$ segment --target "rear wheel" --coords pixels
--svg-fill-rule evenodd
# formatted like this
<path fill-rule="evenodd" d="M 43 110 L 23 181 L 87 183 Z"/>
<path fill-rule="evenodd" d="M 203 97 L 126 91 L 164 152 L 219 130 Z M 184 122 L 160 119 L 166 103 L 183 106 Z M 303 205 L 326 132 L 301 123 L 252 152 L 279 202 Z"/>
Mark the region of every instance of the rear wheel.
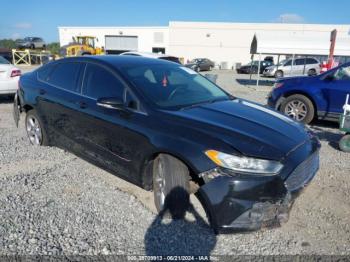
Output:
<path fill-rule="evenodd" d="M 315 110 L 313 104 L 310 99 L 302 95 L 296 94 L 297 95 L 292 95 L 286 98 L 283 102 L 281 106 L 280 111 L 287 115 L 288 116 L 299 122 L 304 122 L 302 123 L 309 124 L 313 119 Z"/>
<path fill-rule="evenodd" d="M 183 218 L 184 215 L 189 206 L 189 190 L 190 186 L 189 181 L 189 171 L 186 165 L 174 157 L 166 154 L 160 154 L 155 160 L 153 166 L 153 188 L 155 205 L 158 211 L 164 215 L 173 217 L 174 218 Z"/>
<path fill-rule="evenodd" d="M 27 112 L 25 122 L 26 131 L 30 142 L 33 145 L 39 146 L 42 145 L 48 145 L 46 133 L 43 127 L 43 125 L 35 110 L 31 110 Z"/>
<path fill-rule="evenodd" d="M 312 69 L 308 70 L 308 74 L 307 72 L 308 76 L 315 76 L 317 74 L 315 69 Z"/>
<path fill-rule="evenodd" d="M 350 134 L 348 134 L 344 136 L 340 139 L 339 143 L 339 147 L 343 152 L 347 152 L 350 153 Z"/>

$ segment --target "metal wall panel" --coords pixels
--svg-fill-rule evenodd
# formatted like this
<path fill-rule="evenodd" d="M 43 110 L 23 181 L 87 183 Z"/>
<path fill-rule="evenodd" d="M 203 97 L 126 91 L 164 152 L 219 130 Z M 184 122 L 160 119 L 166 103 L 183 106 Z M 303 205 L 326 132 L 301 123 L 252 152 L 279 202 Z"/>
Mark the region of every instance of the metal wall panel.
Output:
<path fill-rule="evenodd" d="M 106 35 L 105 38 L 105 50 L 109 50 L 128 51 L 137 51 L 138 49 L 138 37 L 136 36 L 120 36 L 114 35 L 116 36 L 110 35 Z"/>

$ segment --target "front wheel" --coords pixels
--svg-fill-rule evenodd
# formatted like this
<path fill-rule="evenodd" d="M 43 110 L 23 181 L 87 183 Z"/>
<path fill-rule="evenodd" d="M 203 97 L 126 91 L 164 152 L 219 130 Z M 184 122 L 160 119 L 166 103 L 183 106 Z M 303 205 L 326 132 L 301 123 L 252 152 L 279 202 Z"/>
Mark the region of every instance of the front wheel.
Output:
<path fill-rule="evenodd" d="M 160 154 L 155 160 L 153 164 L 153 186 L 155 206 L 162 215 L 169 216 L 176 219 L 183 218 L 189 206 L 189 171 L 186 165 L 174 157 L 166 154 Z"/>
<path fill-rule="evenodd" d="M 42 123 L 35 110 L 31 110 L 27 112 L 25 120 L 25 126 L 28 138 L 29 138 L 31 144 L 34 145 L 38 146 L 43 145 L 48 145 L 47 140 L 46 132 L 45 131 Z"/>
<path fill-rule="evenodd" d="M 344 136 L 340 139 L 339 144 L 339 148 L 344 152 L 350 153 L 350 134 L 348 134 Z"/>
<path fill-rule="evenodd" d="M 299 122 L 304 122 L 302 123 L 309 124 L 313 119 L 315 110 L 313 104 L 310 100 L 310 99 L 302 95 L 296 94 L 297 95 L 292 95 L 286 98 L 283 102 L 281 106 L 280 111 L 287 115 L 288 116 Z"/>
<path fill-rule="evenodd" d="M 277 72 L 276 70 L 275 77 L 276 78 L 282 78 L 284 74 L 283 71 L 279 70 Z"/>

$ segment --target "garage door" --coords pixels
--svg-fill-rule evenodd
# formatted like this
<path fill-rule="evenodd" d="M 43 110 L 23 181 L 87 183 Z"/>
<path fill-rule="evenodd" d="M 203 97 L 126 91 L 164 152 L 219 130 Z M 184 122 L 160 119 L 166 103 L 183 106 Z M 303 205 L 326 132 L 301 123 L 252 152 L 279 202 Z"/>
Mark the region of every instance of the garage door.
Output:
<path fill-rule="evenodd" d="M 110 51 L 114 52 L 133 51 L 137 51 L 138 49 L 138 37 L 136 36 L 105 36 L 105 49 L 107 52 Z"/>

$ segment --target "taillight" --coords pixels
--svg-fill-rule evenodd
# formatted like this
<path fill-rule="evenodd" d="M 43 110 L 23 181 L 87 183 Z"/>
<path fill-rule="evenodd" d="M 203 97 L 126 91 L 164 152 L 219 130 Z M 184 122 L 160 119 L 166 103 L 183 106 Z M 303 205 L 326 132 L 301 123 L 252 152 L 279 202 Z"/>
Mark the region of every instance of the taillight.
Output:
<path fill-rule="evenodd" d="M 21 76 L 21 71 L 17 69 L 13 70 L 12 69 L 11 76 L 12 77 Z"/>

